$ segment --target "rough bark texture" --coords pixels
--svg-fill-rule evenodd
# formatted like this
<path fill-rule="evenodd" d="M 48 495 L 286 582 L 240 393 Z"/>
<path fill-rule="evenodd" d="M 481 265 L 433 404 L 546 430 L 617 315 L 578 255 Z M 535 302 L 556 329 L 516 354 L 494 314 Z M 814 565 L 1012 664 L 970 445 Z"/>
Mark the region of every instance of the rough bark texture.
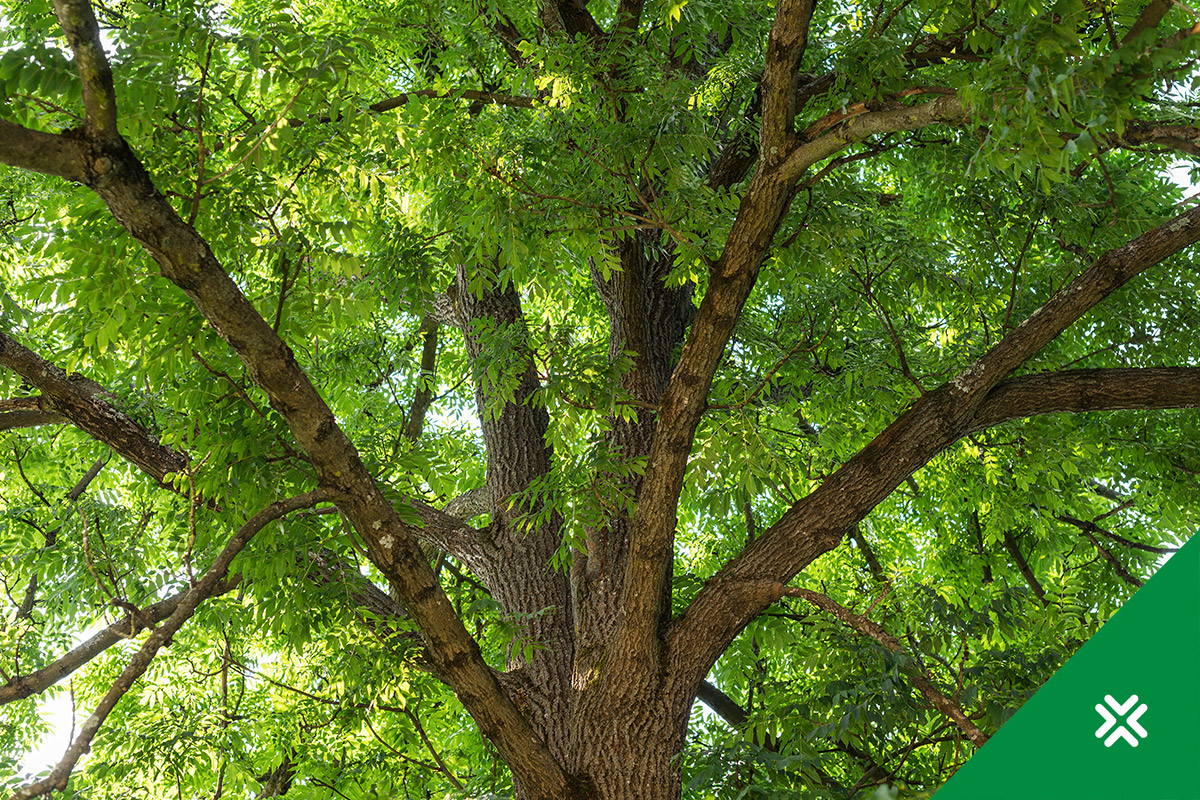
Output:
<path fill-rule="evenodd" d="M 182 470 L 187 466 L 186 458 L 159 443 L 119 409 L 95 396 L 96 392 L 82 379 L 73 380 L 63 371 L 23 346 L 9 335 L 0 331 L 0 364 L 12 370 L 43 392 L 40 404 L 45 412 L 53 413 L 59 421 L 69 419 L 78 427 L 94 437 L 109 444 L 126 458 L 161 483 L 168 474 Z"/>
<path fill-rule="evenodd" d="M 507 669 L 520 671 L 522 680 L 532 689 L 520 695 L 526 713 L 540 730 L 555 757 L 563 760 L 569 735 L 566 716 L 560 712 L 570 703 L 569 685 L 573 653 L 571 604 L 566 573 L 552 568 L 551 560 L 561 543 L 561 520 L 553 514 L 547 523 L 531 527 L 521 522 L 521 516 L 539 511 L 519 499 L 532 481 L 550 470 L 552 452 L 545 439 L 550 417 L 534 396 L 539 386 L 517 290 L 510 285 L 471 289 L 476 274 L 462 266 L 457 277 L 457 308 L 476 379 L 477 407 L 488 459 L 486 489 L 493 520 L 486 532 L 491 546 L 491 559 L 478 574 L 522 632 L 509 651 Z M 486 378 L 486 366 L 500 364 L 501 381 L 516 380 L 512 399 L 497 412 L 487 404 L 495 391 Z M 528 662 L 520 652 L 527 641 L 536 645 Z M 505 352 L 489 351 L 488 342 L 503 341 L 507 347 Z"/>

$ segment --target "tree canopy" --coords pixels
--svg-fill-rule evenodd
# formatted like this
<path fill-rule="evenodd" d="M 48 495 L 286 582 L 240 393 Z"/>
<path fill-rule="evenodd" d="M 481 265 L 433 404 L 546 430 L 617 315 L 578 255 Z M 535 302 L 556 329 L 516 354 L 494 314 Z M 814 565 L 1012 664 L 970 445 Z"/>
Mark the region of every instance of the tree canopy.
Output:
<path fill-rule="evenodd" d="M 0 794 L 113 798 L 842 798 L 927 795 L 947 779 L 1199 524 L 1200 426 L 1200 405 L 1200 297 L 1192 244 L 1200 239 L 1200 207 L 1166 173 L 1200 156 L 1196 12 L 1169 0 L 616 1 L 250 0 L 0 0 L 0 642 Z M 47 728 L 38 703 L 68 693 L 78 711 L 62 761 L 38 775 L 25 758 Z"/>

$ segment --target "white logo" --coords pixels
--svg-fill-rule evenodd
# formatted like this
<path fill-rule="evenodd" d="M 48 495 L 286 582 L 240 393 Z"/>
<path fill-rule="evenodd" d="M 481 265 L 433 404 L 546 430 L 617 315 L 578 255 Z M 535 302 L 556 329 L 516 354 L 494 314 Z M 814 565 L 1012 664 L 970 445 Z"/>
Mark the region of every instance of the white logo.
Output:
<path fill-rule="evenodd" d="M 1118 719 L 1124 716 L 1138 701 L 1138 695 L 1131 695 L 1123 704 L 1119 704 L 1111 695 L 1105 695 L 1105 701 L 1115 714 L 1111 713 L 1103 704 L 1096 704 L 1095 709 L 1105 720 L 1095 734 L 1098 739 L 1108 734 L 1104 742 L 1106 747 L 1111 747 L 1117 740 L 1123 738 L 1131 747 L 1137 747 L 1139 743 L 1138 737 L 1145 738 L 1148 732 L 1137 722 L 1147 709 L 1147 704 L 1143 703 L 1127 717 L 1121 720 L 1122 724 L 1118 725 Z M 1130 733 L 1130 728 L 1136 736 Z"/>

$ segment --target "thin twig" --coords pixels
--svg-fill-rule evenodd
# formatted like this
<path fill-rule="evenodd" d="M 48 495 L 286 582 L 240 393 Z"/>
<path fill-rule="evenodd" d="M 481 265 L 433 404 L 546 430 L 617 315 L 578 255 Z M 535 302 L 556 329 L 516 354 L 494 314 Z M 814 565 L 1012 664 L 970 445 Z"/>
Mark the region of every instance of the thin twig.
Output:
<path fill-rule="evenodd" d="M 439 767 L 441 771 L 459 791 L 463 791 L 464 787 L 454 774 L 450 770 L 443 760 L 430 740 L 428 736 L 415 713 L 407 708 L 401 709 L 413 724 L 418 734 Z"/>
<path fill-rule="evenodd" d="M 926 670 L 915 666 L 916 662 L 907 652 L 899 640 L 864 615 L 858 615 L 824 595 L 811 590 L 795 587 L 781 587 L 781 595 L 802 598 L 831 614 L 848 627 L 860 634 L 874 639 L 891 652 L 908 656 L 909 667 L 908 671 L 915 686 L 934 708 L 949 719 L 979 748 L 986 742 L 988 737 L 968 718 L 959 705 L 936 689 L 932 682 L 932 678 Z"/>
<path fill-rule="evenodd" d="M 297 91 L 273 123 L 269 124 L 258 140 L 240 159 L 227 169 L 207 179 L 198 182 L 198 187 L 204 186 L 226 177 L 239 169 L 266 141 L 273 132 L 287 122 L 286 114 L 296 102 L 308 84 L 304 84 Z"/>

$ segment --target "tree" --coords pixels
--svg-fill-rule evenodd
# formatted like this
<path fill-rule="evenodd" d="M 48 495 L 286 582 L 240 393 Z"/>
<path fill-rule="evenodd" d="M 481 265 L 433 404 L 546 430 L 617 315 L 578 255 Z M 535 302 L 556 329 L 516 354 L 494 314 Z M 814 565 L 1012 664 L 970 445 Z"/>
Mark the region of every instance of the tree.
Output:
<path fill-rule="evenodd" d="M 4 205 L 0 305 L 0 562 L 4 788 L 21 800 L 60 791 L 84 797 L 430 797 L 513 793 L 520 798 L 852 797 L 886 783 L 936 789 L 1197 525 L 1198 418 L 1200 390 L 1196 272 L 1183 252 L 1200 238 L 1200 209 L 1163 175 L 1176 160 L 1200 156 L 1192 11 L 1173 3 L 914 0 L 868 4 L 705 2 L 317 2 L 4 3 L 0 129 Z M 42 729 L 35 702 L 68 683 L 83 716 L 60 763 L 38 777 L 17 766 Z"/>

